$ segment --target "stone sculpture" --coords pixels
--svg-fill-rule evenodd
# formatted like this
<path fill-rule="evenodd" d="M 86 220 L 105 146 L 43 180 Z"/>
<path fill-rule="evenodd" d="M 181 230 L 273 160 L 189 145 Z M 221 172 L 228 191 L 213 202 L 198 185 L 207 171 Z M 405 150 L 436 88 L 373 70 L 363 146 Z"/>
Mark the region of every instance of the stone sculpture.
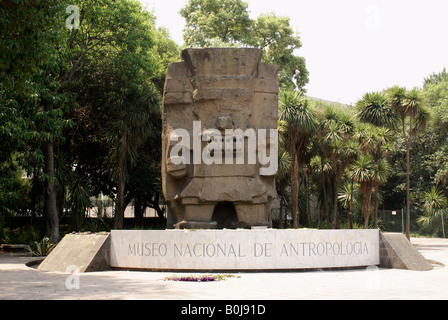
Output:
<path fill-rule="evenodd" d="M 173 215 L 176 228 L 204 229 L 241 228 L 249 228 L 255 226 L 271 226 L 268 218 L 272 201 L 276 198 L 275 180 L 277 164 L 277 153 L 278 87 L 278 67 L 261 63 L 262 50 L 250 48 L 208 48 L 206 49 L 185 49 L 181 54 L 183 62 L 170 64 L 167 73 L 164 93 L 162 117 L 163 124 L 162 141 L 162 177 L 163 191 L 169 211 Z M 262 155 L 271 156 L 269 164 Z M 260 143 L 266 133 L 266 143 Z M 254 138 L 259 140 L 255 146 Z"/>

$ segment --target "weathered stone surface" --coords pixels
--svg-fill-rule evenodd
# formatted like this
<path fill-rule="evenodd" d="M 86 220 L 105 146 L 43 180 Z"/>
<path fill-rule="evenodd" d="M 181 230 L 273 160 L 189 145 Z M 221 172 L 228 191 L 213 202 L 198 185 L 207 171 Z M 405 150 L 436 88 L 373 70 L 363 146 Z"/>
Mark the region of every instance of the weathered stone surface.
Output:
<path fill-rule="evenodd" d="M 240 230 L 179 230 L 151 231 L 147 230 L 119 231 L 113 230 L 111 234 L 111 268 L 138 269 L 185 270 L 275 270 L 325 268 L 360 267 L 379 265 L 379 230 L 275 230 L 271 229 L 259 230 Z"/>
<path fill-rule="evenodd" d="M 425 259 L 403 234 L 399 233 L 380 233 L 380 259 L 381 261 L 380 266 L 384 268 L 403 269 L 417 271 L 428 271 L 432 269 L 430 262 Z"/>
<path fill-rule="evenodd" d="M 276 129 L 278 116 L 278 67 L 261 63 L 262 50 L 246 48 L 210 48 L 208 49 L 187 49 L 182 52 L 182 62 L 171 64 L 168 68 L 165 86 L 162 119 L 163 123 L 162 142 L 162 179 L 163 191 L 169 210 L 174 217 L 174 223 L 178 227 L 191 225 L 208 226 L 216 219 L 227 221 L 217 221 L 217 225 L 226 225 L 233 224 L 233 228 L 269 225 L 268 216 L 272 201 L 276 198 L 275 174 L 260 176 L 260 169 L 266 166 L 259 163 L 248 163 L 248 136 L 240 145 L 235 142 L 233 146 L 234 160 L 237 152 L 244 150 L 245 164 L 236 164 L 236 160 L 231 164 L 221 163 L 206 164 L 193 161 L 195 148 L 202 152 L 214 140 L 210 137 L 209 141 L 201 141 L 207 133 L 207 129 L 217 129 L 224 136 L 225 130 L 240 129 L 245 132 L 248 128 L 257 132 L 261 129 Z M 185 164 L 177 164 L 180 157 L 186 160 L 186 154 L 172 156 L 171 151 L 178 143 L 169 140 L 176 129 L 185 129 L 190 137 L 185 150 L 190 153 L 190 162 Z M 201 121 L 200 140 L 195 142 L 193 125 L 194 121 Z M 217 209 L 224 206 L 230 210 L 233 216 L 226 220 L 224 214 L 216 214 Z M 224 157 L 226 149 L 223 143 L 222 153 L 216 157 Z"/>
<path fill-rule="evenodd" d="M 67 268 L 73 266 L 77 267 L 80 273 L 109 270 L 110 250 L 110 234 L 68 234 L 63 238 L 53 250 L 37 268 L 41 271 L 66 272 Z"/>

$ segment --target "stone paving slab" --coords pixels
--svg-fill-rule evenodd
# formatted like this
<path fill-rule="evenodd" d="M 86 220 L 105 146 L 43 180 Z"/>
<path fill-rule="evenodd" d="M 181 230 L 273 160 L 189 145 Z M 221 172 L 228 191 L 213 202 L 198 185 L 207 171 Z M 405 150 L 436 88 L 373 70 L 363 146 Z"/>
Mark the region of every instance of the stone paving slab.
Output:
<path fill-rule="evenodd" d="M 429 271 L 417 271 L 390 269 L 380 269 L 373 267 L 366 269 L 329 271 L 254 273 L 238 273 L 224 281 L 199 283 L 166 281 L 165 278 L 177 274 L 168 272 L 142 272 L 112 271 L 85 273 L 77 275 L 60 272 L 44 272 L 25 266 L 29 261 L 37 258 L 0 255 L 0 299 L 27 300 L 158 300 L 334 300 L 399 300 L 403 299 L 432 300 L 448 300 L 448 239 L 412 239 L 412 243 L 426 259 L 430 260 L 434 268 Z M 79 275 L 79 289 L 68 290 L 67 284 L 73 284 L 72 279 Z"/>

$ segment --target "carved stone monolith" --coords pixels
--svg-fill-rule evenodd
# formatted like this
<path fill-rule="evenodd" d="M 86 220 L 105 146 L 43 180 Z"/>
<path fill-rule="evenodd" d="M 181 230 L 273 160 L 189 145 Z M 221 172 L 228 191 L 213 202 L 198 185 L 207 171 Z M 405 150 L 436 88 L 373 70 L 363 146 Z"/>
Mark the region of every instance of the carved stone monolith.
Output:
<path fill-rule="evenodd" d="M 164 93 L 162 119 L 163 123 L 162 142 L 162 176 L 163 192 L 170 212 L 173 216 L 177 228 L 205 229 L 222 228 L 249 228 L 255 226 L 270 226 L 269 217 L 272 201 L 276 198 L 275 177 L 277 172 L 278 140 L 277 126 L 278 114 L 278 67 L 261 63 L 262 51 L 258 49 L 246 48 L 208 48 L 206 49 L 187 49 L 182 52 L 182 62 L 170 64 L 167 73 Z"/>

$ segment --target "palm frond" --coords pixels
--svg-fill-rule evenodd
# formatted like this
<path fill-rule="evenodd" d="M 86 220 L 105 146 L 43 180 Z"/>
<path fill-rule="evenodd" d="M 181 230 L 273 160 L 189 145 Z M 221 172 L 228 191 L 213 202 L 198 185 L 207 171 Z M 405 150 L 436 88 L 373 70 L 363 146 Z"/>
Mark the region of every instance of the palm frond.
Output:
<path fill-rule="evenodd" d="M 382 126 L 390 128 L 395 128 L 397 120 L 397 115 L 394 109 L 390 103 L 389 104 L 385 94 L 378 92 L 373 92 L 371 93 L 365 93 L 361 99 L 357 102 L 356 107 L 358 111 L 357 115 L 360 120 L 364 122 L 370 123 L 376 126 Z"/>

